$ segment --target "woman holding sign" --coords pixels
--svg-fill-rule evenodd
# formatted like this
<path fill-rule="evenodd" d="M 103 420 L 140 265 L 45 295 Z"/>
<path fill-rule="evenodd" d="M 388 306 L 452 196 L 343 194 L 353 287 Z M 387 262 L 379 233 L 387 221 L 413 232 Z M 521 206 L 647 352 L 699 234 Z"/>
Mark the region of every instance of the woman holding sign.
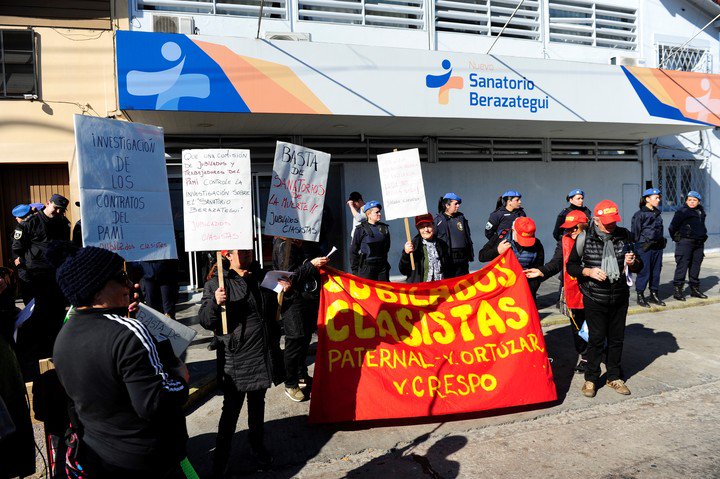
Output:
<path fill-rule="evenodd" d="M 390 247 L 390 239 L 389 226 L 380 221 L 382 206 L 378 201 L 369 201 L 362 208 L 368 220 L 355 228 L 350 250 L 351 260 L 351 269 L 353 274 L 362 278 L 379 281 L 389 281 L 390 266 L 388 262 L 388 254 Z"/>
<path fill-rule="evenodd" d="M 415 223 L 418 233 L 413 239 L 405 244 L 399 265 L 400 272 L 406 276 L 408 283 L 435 281 L 449 278 L 448 272 L 453 270 L 453 265 L 447 243 L 436 236 L 434 219 L 430 213 L 416 216 Z M 410 255 L 414 256 L 416 268 L 412 270 L 411 266 Z"/>

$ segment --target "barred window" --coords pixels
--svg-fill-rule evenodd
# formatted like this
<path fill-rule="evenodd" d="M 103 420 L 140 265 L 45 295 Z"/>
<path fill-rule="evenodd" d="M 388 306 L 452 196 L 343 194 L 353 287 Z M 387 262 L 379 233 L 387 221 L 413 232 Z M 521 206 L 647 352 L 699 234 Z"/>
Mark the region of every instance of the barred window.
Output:
<path fill-rule="evenodd" d="M 549 12 L 549 41 L 630 50 L 637 50 L 637 9 L 630 7 L 622 7 L 582 0 L 549 0 L 548 4 Z"/>
<path fill-rule="evenodd" d="M 709 49 L 685 47 L 681 48 L 680 45 L 657 44 L 657 57 L 658 65 L 667 70 L 673 70 L 695 72 L 708 73 L 712 73 L 712 56 Z"/>
<path fill-rule="evenodd" d="M 35 47 L 34 34 L 32 30 L 0 30 L 0 98 L 37 98 L 38 90 Z"/>
<path fill-rule="evenodd" d="M 663 194 L 663 200 L 661 205 L 662 211 L 675 211 L 684 204 L 684 197 L 688 192 L 693 190 L 699 192 L 703 197 L 706 201 L 706 190 L 707 175 L 706 171 L 700 168 L 701 161 L 691 160 L 658 160 L 658 186 Z M 703 204 L 708 204 L 705 200 Z"/>

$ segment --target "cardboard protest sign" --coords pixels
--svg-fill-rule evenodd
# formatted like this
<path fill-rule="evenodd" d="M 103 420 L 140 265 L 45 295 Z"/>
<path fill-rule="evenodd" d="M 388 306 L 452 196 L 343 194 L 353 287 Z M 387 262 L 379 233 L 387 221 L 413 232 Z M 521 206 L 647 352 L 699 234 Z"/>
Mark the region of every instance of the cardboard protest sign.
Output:
<path fill-rule="evenodd" d="M 166 338 L 170 340 L 174 353 L 178 358 L 188 348 L 197 333 L 194 329 L 188 327 L 168 317 L 152 308 L 144 303 L 140 303 L 137 318 L 148 330 L 156 340 L 160 341 Z"/>
<path fill-rule="evenodd" d="M 182 156 L 185 243 L 185 251 L 221 250 L 228 249 L 253 249 L 250 151 L 233 149 L 199 149 L 197 150 L 184 150 Z"/>
<path fill-rule="evenodd" d="M 382 154 L 377 156 L 383 202 L 384 216 L 386 220 L 411 217 L 428 213 L 418 148 Z"/>
<path fill-rule="evenodd" d="M 322 218 L 330 160 L 329 154 L 289 143 L 277 142 L 264 234 L 318 242 Z"/>
<path fill-rule="evenodd" d="M 323 271 L 318 328 L 318 343 L 310 408 L 310 420 L 315 423 L 431 416 L 472 412 L 553 401 L 557 395 L 537 310 L 521 266 L 512 252 L 508 251 L 481 270 L 461 277 L 427 283 L 403 284 L 366 280 L 329 268 Z"/>
<path fill-rule="evenodd" d="M 164 139 L 162 129 L 154 126 L 80 115 L 75 115 L 75 136 L 78 164 L 83 242 L 85 246 L 91 245 L 115 251 L 129 261 L 173 259 L 177 256 L 164 153 Z"/>

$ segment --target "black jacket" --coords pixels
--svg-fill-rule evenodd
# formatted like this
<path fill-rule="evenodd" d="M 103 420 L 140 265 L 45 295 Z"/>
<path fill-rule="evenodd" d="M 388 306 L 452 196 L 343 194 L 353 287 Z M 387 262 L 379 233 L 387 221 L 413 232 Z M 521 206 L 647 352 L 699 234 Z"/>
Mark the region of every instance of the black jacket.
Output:
<path fill-rule="evenodd" d="M 457 263 L 463 263 L 472 261 L 474 255 L 474 251 L 469 224 L 467 218 L 461 213 L 457 213 L 452 217 L 439 213 L 434 218 L 436 229 L 436 237 L 444 242 L 447 246 L 453 261 Z M 453 239 L 454 235 L 457 239 L 464 240 L 464 247 L 454 244 Z M 459 237 L 455 235 L 463 235 Z"/>
<path fill-rule="evenodd" d="M 663 249 L 667 243 L 664 237 L 664 231 L 662 215 L 659 209 L 656 208 L 651 210 L 646 206 L 642 206 L 633 216 L 631 230 L 633 239 L 637 246 L 645 250 L 656 249 Z"/>
<path fill-rule="evenodd" d="M 63 215 L 50 218 L 41 211 L 33 215 L 16 228 L 12 246 L 13 257 L 20 257 L 29 272 L 43 270 L 47 271 L 56 269 L 48 262 L 45 256 L 48 245 L 54 240 L 70 241 L 70 223 Z"/>
<path fill-rule="evenodd" d="M 559 241 L 556 243 L 556 247 L 552 257 L 548 262 L 537 268 L 544 274 L 540 281 L 544 281 L 555 275 L 559 273 L 563 270 L 563 256 L 562 241 Z"/>
<path fill-rule="evenodd" d="M 525 217 L 526 214 L 523 208 L 519 208 L 511 212 L 507 210 L 503 205 L 501 207 L 492 212 L 489 217 L 485 227 L 485 235 L 487 239 L 491 239 L 497 232 L 500 232 L 506 229 L 511 229 L 514 220 L 519 217 Z"/>
<path fill-rule="evenodd" d="M 616 303 L 627 300 L 629 296 L 629 287 L 626 282 L 624 267 L 625 255 L 632 246 L 632 239 L 630 231 L 619 226 L 613 231 L 611 240 L 613 244 L 620 274 L 619 279 L 612 283 L 607 279 L 602 282 L 582 275 L 583 268 L 602 267 L 603 240 L 598 236 L 594 223 L 587 229 L 582 258 L 580 257 L 576 247 L 571 250 L 567 264 L 567 270 L 570 275 L 578 279 L 581 292 L 592 300 L 601 303 Z M 630 272 L 636 273 L 642 270 L 643 264 L 640 258 L 636 255 L 636 262 L 629 268 Z"/>
<path fill-rule="evenodd" d="M 504 240 L 512 241 L 512 234 L 511 230 L 502 230 L 485 244 L 479 253 L 478 258 L 479 262 L 490 262 L 499 256 L 497 249 L 500 243 Z M 536 253 L 535 258 L 530 265 L 522 266 L 525 268 L 538 268 L 542 266 L 544 262 L 544 248 L 540 240 L 536 238 L 534 245 L 528 248 L 523 248 L 515 242 L 515 248 L 520 252 L 524 250 L 530 251 Z M 527 280 L 534 298 L 542 280 L 541 278 L 531 278 Z"/>
<path fill-rule="evenodd" d="M 580 211 L 584 213 L 587 217 L 589 221 L 592 217 L 592 213 L 586 206 L 578 207 L 575 205 L 571 204 L 562 210 L 558 215 L 553 230 L 552 234 L 555 240 L 559 241 L 564 231 L 561 226 L 565 221 L 566 216 L 573 211 Z"/>
<path fill-rule="evenodd" d="M 399 267 L 400 272 L 407 277 L 407 283 L 417 283 L 427 281 L 426 274 L 426 269 L 428 264 L 427 251 L 423 244 L 422 237 L 418 234 L 411 240 L 414 247 L 413 255 L 415 262 L 415 270 L 412 270 L 410 255 L 403 250 L 400 258 Z M 436 237 L 435 242 L 441 265 L 441 270 L 444 279 L 452 263 L 452 259 L 449 253 L 447 244 L 442 240 Z"/>
<path fill-rule="evenodd" d="M 707 230 L 705 224 L 706 214 L 702 205 L 699 205 L 695 208 L 690 208 L 686 205 L 682 205 L 676 212 L 669 226 L 669 234 L 676 242 L 683 238 L 688 238 L 703 241 L 707 240 Z"/>
<path fill-rule="evenodd" d="M 157 343 L 141 322 L 123 316 L 128 309 L 90 309 L 74 311 L 55 341 L 53 359 L 59 379 L 73 403 L 82 427 L 82 440 L 107 463 L 121 467 L 146 471 L 163 471 L 179 463 L 186 455 L 187 432 L 182 407 L 188 396 L 188 387 L 183 378 L 176 376 L 171 369 L 179 365 L 168 340 Z"/>
<path fill-rule="evenodd" d="M 273 356 L 279 349 L 277 326 L 274 318 L 277 302 L 273 300 L 275 293 L 260 287 L 261 274 L 257 269 L 245 277 L 240 277 L 234 270 L 224 271 L 224 286 L 227 297 L 226 306 L 228 329 L 228 335 L 222 335 L 221 307 L 215 302 L 215 293 L 219 285 L 217 274 L 205 283 L 199 315 L 201 325 L 206 329 L 214 331 L 218 340 L 217 348 L 218 368 L 221 375 L 221 383 L 224 388 L 232 386 L 239 391 L 255 391 L 269 388 L 273 380 Z"/>
<path fill-rule="evenodd" d="M 357 275 L 364 262 L 379 263 L 387 263 L 387 257 L 391 243 L 389 230 L 389 226 L 382 222 L 378 222 L 372 225 L 367 222 L 362 222 L 354 229 L 350 252 L 351 264 L 351 271 Z"/>

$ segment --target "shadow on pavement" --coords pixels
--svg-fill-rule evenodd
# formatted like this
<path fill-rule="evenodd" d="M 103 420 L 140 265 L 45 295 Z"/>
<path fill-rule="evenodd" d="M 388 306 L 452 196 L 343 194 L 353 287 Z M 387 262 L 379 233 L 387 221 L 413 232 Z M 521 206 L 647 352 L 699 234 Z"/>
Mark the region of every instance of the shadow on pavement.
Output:
<path fill-rule="evenodd" d="M 665 331 L 661 331 L 657 332 L 653 329 L 638 323 L 633 323 L 626 327 L 622 362 L 624 375 L 626 380 L 645 369 L 658 358 L 678 351 L 679 347 L 676 339 L 674 335 Z"/>
<path fill-rule="evenodd" d="M 573 333 L 569 324 L 567 326 L 559 327 L 545 332 L 545 339 L 548 355 L 552 360 L 552 369 L 558 397 L 557 402 L 562 403 L 565 399 L 575 374 L 574 369 L 578 360 L 578 356 L 574 349 L 573 338 Z"/>

